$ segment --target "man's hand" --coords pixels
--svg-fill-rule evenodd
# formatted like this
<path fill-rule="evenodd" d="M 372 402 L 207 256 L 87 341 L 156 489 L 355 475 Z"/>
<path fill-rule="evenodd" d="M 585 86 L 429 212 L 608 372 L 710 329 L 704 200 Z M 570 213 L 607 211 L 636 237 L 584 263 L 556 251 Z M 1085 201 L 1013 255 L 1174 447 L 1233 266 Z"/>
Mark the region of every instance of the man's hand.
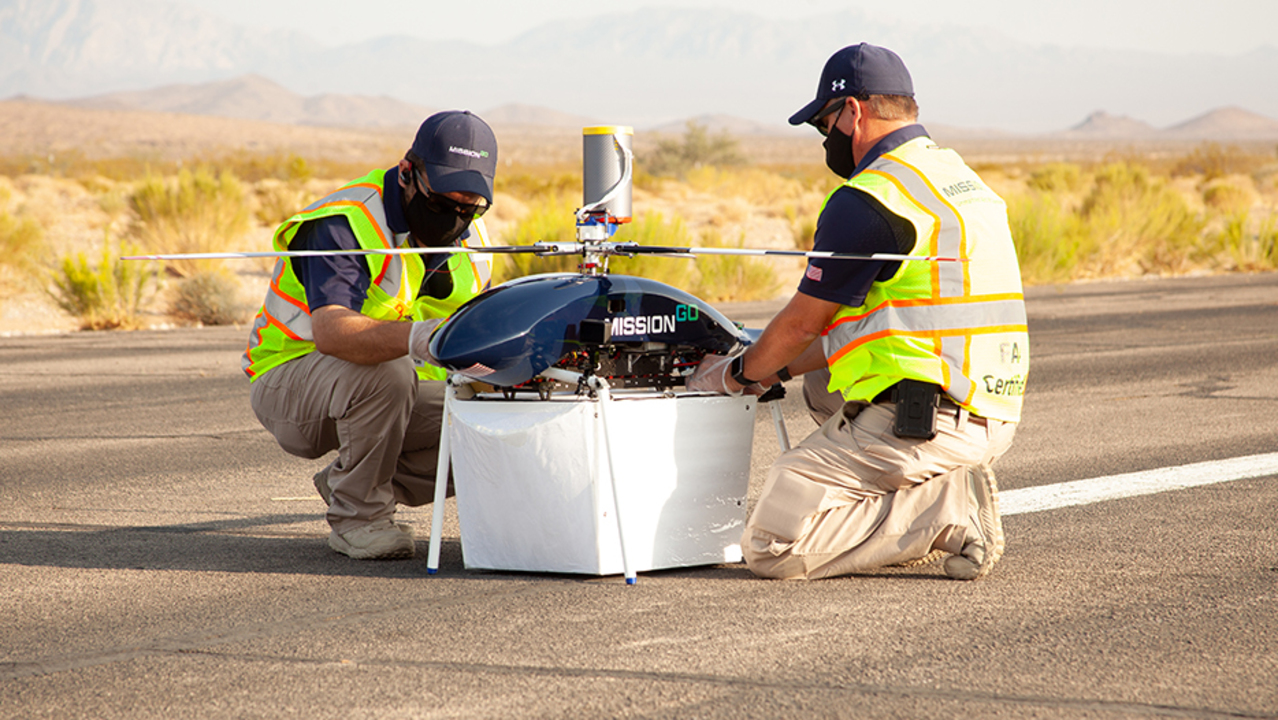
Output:
<path fill-rule="evenodd" d="M 688 379 L 686 386 L 689 390 L 699 392 L 709 392 L 739 397 L 743 392 L 753 395 L 761 395 L 767 390 L 757 383 L 745 387 L 741 386 L 732 379 L 730 369 L 734 356 L 727 357 L 708 353 L 692 376 Z"/>
<path fill-rule="evenodd" d="M 408 354 L 417 367 L 427 364 L 437 366 L 440 362 L 431 355 L 429 347 L 431 334 L 443 321 L 442 319 L 429 319 L 413 322 L 408 341 Z"/>
<path fill-rule="evenodd" d="M 743 390 L 737 389 L 734 393 L 727 385 L 732 381 L 728 376 L 728 370 L 733 358 L 711 354 L 707 354 L 691 377 L 686 381 L 686 386 L 689 391 L 706 392 L 736 396 L 741 394 Z"/>

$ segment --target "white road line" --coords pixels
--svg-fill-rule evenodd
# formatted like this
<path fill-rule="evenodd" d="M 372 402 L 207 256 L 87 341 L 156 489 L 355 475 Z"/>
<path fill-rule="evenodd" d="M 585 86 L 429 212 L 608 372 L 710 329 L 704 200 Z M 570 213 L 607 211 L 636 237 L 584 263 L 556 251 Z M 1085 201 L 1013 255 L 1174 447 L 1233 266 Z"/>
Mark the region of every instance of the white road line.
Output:
<path fill-rule="evenodd" d="M 1219 461 L 1214 461 L 1068 482 L 1051 485 L 1002 491 L 998 494 L 1001 515 L 1009 515 L 1035 512 L 1137 496 L 1249 478 L 1278 475 L 1278 452 Z"/>

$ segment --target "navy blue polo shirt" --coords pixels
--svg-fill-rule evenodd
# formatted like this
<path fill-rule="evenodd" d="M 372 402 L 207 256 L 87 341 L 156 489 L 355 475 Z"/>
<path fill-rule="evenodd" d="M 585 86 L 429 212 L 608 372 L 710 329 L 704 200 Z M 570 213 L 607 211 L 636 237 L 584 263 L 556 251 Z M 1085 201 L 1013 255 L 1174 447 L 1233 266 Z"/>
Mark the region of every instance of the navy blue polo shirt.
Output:
<path fill-rule="evenodd" d="M 887 253 L 908 253 L 914 246 L 916 233 L 912 224 L 889 211 L 875 199 L 863 192 L 842 185 L 830 196 L 818 219 L 814 239 L 814 250 L 858 254 Z M 799 282 L 798 291 L 812 297 L 854 307 L 862 304 L 873 282 L 890 278 L 899 267 L 900 262 L 866 261 L 825 258 L 811 258 L 803 280 Z M 882 155 L 915 138 L 928 136 L 922 125 L 914 124 L 897 130 L 882 138 L 862 159 L 854 171 L 854 175 L 861 172 Z"/>
<path fill-rule="evenodd" d="M 366 258 L 359 255 L 327 255 L 292 258 L 293 270 L 306 291 L 307 303 L 312 310 L 329 305 L 337 305 L 359 311 L 363 306 L 372 280 Z M 331 216 L 303 223 L 289 246 L 289 250 L 357 250 L 360 245 L 347 219 L 342 216 Z M 403 191 L 398 182 L 398 167 L 391 167 L 383 175 L 383 201 L 388 227 L 396 234 L 408 232 L 408 224 L 403 211 Z M 447 267 L 449 254 L 424 255 L 427 271 L 421 292 L 434 297 L 447 297 L 452 291 L 451 277 L 437 270 Z M 469 227 L 461 238 L 469 237 Z"/>

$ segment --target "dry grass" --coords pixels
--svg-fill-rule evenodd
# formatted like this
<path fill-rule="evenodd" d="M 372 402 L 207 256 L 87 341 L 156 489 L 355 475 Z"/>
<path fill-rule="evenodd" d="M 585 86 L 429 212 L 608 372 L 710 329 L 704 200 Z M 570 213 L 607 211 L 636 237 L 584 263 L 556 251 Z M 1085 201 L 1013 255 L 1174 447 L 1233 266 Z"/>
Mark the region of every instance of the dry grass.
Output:
<path fill-rule="evenodd" d="M 241 299 L 240 285 L 234 276 L 223 268 L 195 273 L 179 281 L 174 288 L 169 308 L 170 314 L 186 322 L 206 326 L 231 325 L 243 322 L 249 318 L 253 308 Z"/>
<path fill-rule="evenodd" d="M 0 102 L 0 121 L 26 114 L 26 124 L 8 122 L 0 151 L 0 331 L 68 328 L 76 325 L 47 299 L 47 276 L 81 253 L 96 258 L 109 251 L 103 237 L 132 237 L 157 250 L 265 248 L 274 224 L 341 183 L 397 160 L 413 129 L 364 133 L 140 113 L 104 113 L 100 123 L 71 123 L 38 103 Z M 954 143 L 993 188 L 1006 198 L 1027 284 L 1118 277 L 1278 269 L 1278 158 L 1272 145 L 1240 147 L 1196 146 L 1106 149 L 1096 144 L 1054 148 Z M 641 135 L 636 137 L 635 221 L 617 236 L 650 243 L 781 248 L 810 247 L 819 207 L 838 181 L 821 164 L 820 145 L 812 138 L 743 139 L 737 148 L 744 164 L 683 163 L 663 177 L 642 164 L 652 153 L 681 146 Z M 577 132 L 498 129 L 502 147 L 495 208 L 485 219 L 496 242 L 516 244 L 575 237 L 572 212 L 581 202 L 580 136 Z M 772 297 L 793 287 L 804 267 L 800 261 L 648 258 L 615 261 L 612 270 L 656 277 L 714 302 Z M 142 324 L 173 322 L 179 303 L 190 322 L 238 320 L 238 299 L 261 297 L 271 263 L 263 261 L 222 266 L 219 278 L 149 297 L 138 309 Z M 576 258 L 505 257 L 497 277 L 576 268 Z M 192 296 L 226 308 L 230 314 L 199 317 Z M 216 272 L 214 267 L 170 268 L 177 275 Z M 240 296 L 227 286 L 230 270 L 241 287 Z"/>
<path fill-rule="evenodd" d="M 130 231 L 147 252 L 163 254 L 209 253 L 223 251 L 249 229 L 249 202 L 245 187 L 236 176 L 226 169 L 216 172 L 204 166 L 192 171 L 181 169 L 175 177 L 167 178 L 149 174 L 138 183 L 128 201 L 135 217 Z M 180 278 L 214 270 L 211 260 L 169 260 L 165 267 Z"/>
<path fill-rule="evenodd" d="M 1029 284 L 1098 279 L 1278 269 L 1278 255 L 1273 248 L 1273 230 L 1278 214 L 1278 193 L 1264 183 L 1276 165 L 1274 157 L 1252 157 L 1253 174 L 1216 175 L 1160 174 L 1157 163 L 1146 164 L 1130 159 L 1092 166 L 1053 163 L 1028 173 L 1023 182 L 1003 188 L 1025 280 Z"/>
<path fill-rule="evenodd" d="M 97 263 L 91 262 L 83 252 L 62 258 L 59 269 L 49 273 L 48 293 L 58 307 L 78 320 L 82 330 L 136 329 L 141 326 L 139 312 L 145 296 L 155 283 L 155 270 L 147 263 L 123 261 L 107 244 Z M 125 246 L 122 254 L 136 252 L 136 248 Z"/>

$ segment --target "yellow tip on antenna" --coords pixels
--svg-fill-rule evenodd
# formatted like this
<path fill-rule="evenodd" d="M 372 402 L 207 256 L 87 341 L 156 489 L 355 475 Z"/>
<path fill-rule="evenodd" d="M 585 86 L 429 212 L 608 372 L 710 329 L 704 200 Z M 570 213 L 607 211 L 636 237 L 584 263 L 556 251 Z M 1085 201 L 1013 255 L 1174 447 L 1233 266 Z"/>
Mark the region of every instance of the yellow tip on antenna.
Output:
<path fill-rule="evenodd" d="M 594 126 L 583 128 L 583 135 L 614 135 L 618 134 L 629 135 L 634 135 L 633 127 L 627 126 Z"/>

